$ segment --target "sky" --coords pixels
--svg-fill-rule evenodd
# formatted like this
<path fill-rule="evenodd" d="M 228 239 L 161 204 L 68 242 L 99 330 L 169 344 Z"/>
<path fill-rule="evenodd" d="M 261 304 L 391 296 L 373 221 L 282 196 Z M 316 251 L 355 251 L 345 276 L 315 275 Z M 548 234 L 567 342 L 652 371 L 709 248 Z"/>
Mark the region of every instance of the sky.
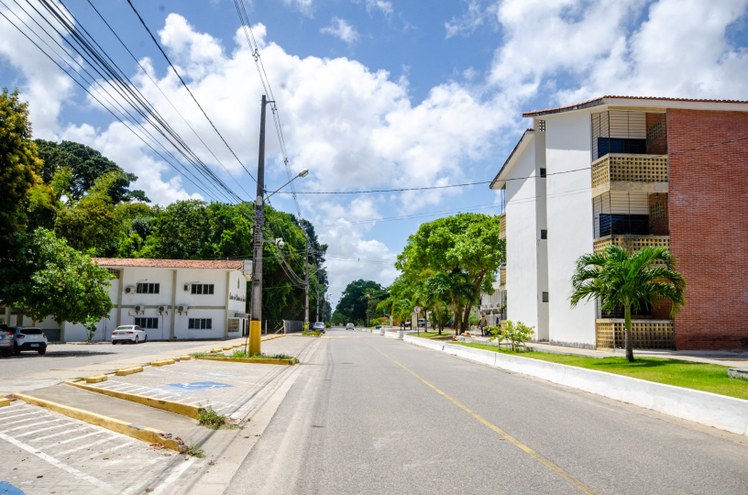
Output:
<path fill-rule="evenodd" d="M 487 187 L 530 122 L 521 113 L 611 95 L 748 100 L 748 0 L 106 0 L 0 0 L 0 86 L 18 90 L 28 104 L 35 138 L 78 141 L 96 149 L 139 178 L 132 186 L 143 190 L 154 203 L 164 205 L 183 199 L 232 202 L 255 200 L 261 95 L 273 96 L 267 112 L 265 178 L 267 191 L 275 191 L 303 168 L 311 171 L 271 197 L 272 206 L 312 221 L 322 243 L 327 243 L 328 298 L 334 306 L 348 283 L 357 279 L 374 280 L 387 287 L 397 275 L 393 262 L 421 223 L 461 212 L 499 214 L 499 197 Z M 51 31 L 45 4 L 60 11 L 77 32 L 86 32 L 110 59 L 229 190 L 229 194 L 194 177 L 194 164 L 156 152 L 113 115 L 120 107 L 106 74 L 93 73 L 83 57 L 64 43 L 73 36 L 62 28 Z M 20 26 L 43 50 L 32 44 L 14 25 Z"/>

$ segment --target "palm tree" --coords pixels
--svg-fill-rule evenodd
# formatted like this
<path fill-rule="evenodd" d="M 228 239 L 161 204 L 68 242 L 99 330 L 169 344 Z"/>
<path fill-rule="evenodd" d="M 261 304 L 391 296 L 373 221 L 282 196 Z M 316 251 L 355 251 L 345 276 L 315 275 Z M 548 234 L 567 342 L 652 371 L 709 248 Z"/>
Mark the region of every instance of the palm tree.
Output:
<path fill-rule="evenodd" d="M 607 246 L 603 253 L 582 255 L 577 261 L 576 271 L 572 278 L 573 292 L 570 299 L 572 308 L 581 300 L 599 299 L 602 311 L 612 311 L 618 308 L 623 308 L 624 316 L 626 359 L 630 362 L 634 361 L 631 331 L 632 323 L 631 314 L 651 306 L 654 297 L 660 297 L 672 302 L 671 316 L 675 314 L 684 303 L 685 280 L 674 268 L 674 257 L 665 247 L 646 247 L 629 255 L 627 251 L 615 245 Z"/>

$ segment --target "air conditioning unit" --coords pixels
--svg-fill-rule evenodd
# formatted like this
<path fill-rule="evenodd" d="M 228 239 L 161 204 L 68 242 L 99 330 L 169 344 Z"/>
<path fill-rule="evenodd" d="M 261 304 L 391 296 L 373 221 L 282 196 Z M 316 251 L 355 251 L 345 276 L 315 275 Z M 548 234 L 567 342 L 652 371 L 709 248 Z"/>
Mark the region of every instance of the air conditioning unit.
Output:
<path fill-rule="evenodd" d="M 141 305 L 137 305 L 133 308 L 137 315 L 138 314 L 143 312 L 143 306 Z"/>
<path fill-rule="evenodd" d="M 180 314 L 184 313 L 188 313 L 187 312 L 189 308 L 187 305 L 179 305 L 178 307 L 177 305 L 177 310 Z"/>
<path fill-rule="evenodd" d="M 184 291 L 189 291 L 190 289 L 190 284 L 184 284 Z"/>
<path fill-rule="evenodd" d="M 163 313 L 165 310 L 166 309 L 165 306 L 162 305 L 161 307 L 160 305 L 158 309 L 159 313 Z"/>
<path fill-rule="evenodd" d="M 135 292 L 135 287 L 133 286 L 126 286 L 124 289 L 125 294 L 131 294 Z"/>

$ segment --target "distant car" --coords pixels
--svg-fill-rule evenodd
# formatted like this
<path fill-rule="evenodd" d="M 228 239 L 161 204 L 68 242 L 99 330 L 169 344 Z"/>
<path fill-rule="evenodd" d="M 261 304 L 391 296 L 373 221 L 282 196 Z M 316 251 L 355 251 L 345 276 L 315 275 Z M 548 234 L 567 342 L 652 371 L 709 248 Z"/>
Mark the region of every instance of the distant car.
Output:
<path fill-rule="evenodd" d="M 119 343 L 128 341 L 136 344 L 140 342 L 146 342 L 148 338 L 144 329 L 137 325 L 119 325 L 112 333 L 112 345 Z"/>
<path fill-rule="evenodd" d="M 349 322 L 349 323 L 346 324 L 346 330 L 355 330 L 355 328 L 354 324 Z"/>
<path fill-rule="evenodd" d="M 315 322 L 313 325 L 312 329 L 315 331 L 319 331 L 323 333 L 325 333 L 325 326 L 324 322 Z"/>
<path fill-rule="evenodd" d="M 48 343 L 46 335 L 41 329 L 34 327 L 15 327 L 13 330 L 13 339 L 14 343 L 13 348 L 13 353 L 17 355 L 22 351 L 31 350 L 36 351 L 41 355 L 45 355 Z"/>
<path fill-rule="evenodd" d="M 0 324 L 0 353 L 5 355 L 9 355 L 13 352 L 14 344 L 14 329 L 5 324 Z"/>

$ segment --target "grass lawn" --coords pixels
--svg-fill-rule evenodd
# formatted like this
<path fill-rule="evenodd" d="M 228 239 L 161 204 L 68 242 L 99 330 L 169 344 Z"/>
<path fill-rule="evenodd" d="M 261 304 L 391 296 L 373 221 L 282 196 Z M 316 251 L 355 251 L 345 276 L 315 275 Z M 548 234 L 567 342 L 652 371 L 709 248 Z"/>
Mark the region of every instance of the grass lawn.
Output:
<path fill-rule="evenodd" d="M 500 352 L 513 355 L 622 375 L 649 381 L 703 391 L 748 400 L 748 380 L 728 377 L 727 373 L 728 367 L 724 366 L 671 359 L 648 357 L 636 357 L 633 363 L 628 363 L 624 357 L 615 357 L 597 358 L 577 355 L 536 352 L 526 352 L 514 353 L 502 349 Z M 496 346 L 472 343 L 460 343 L 463 345 L 497 352 Z"/>

